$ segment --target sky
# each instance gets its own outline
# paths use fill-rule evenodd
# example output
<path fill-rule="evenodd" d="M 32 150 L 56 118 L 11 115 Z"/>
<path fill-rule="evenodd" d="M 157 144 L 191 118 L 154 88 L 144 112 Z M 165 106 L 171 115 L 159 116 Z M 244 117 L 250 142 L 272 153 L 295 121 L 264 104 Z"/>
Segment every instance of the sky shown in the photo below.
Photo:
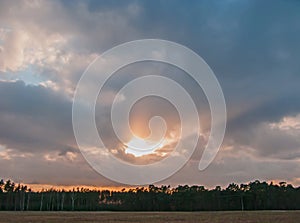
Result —
<path fill-rule="evenodd" d="M 275 0 L 174 1 L 49 1 L 37 0 L 9 1 L 1 0 L 0 5 L 0 177 L 28 184 L 57 185 L 118 186 L 119 184 L 100 175 L 92 169 L 83 157 L 76 143 L 72 126 L 72 105 L 75 88 L 81 76 L 89 64 L 98 56 L 113 47 L 129 41 L 141 39 L 162 39 L 176 42 L 190 48 L 204 59 L 214 72 L 222 88 L 227 106 L 227 128 L 223 143 L 216 157 L 209 167 L 203 171 L 198 171 L 198 165 L 210 128 L 210 115 L 208 103 L 202 91 L 182 70 L 159 63 L 149 62 L 128 66 L 116 72 L 109 83 L 105 86 L 96 106 L 96 115 L 97 127 L 107 145 L 118 158 L 135 163 L 151 163 L 169 153 L 178 134 L 178 115 L 170 103 L 157 98 L 148 98 L 136 104 L 132 111 L 131 120 L 132 128 L 139 137 L 148 136 L 147 120 L 152 116 L 158 114 L 165 118 L 168 129 L 166 135 L 166 146 L 155 154 L 137 157 L 119 148 L 107 118 L 107 111 L 118 92 L 125 83 L 143 74 L 154 72 L 167 77 L 171 77 L 185 87 L 196 103 L 203 131 L 195 152 L 186 165 L 174 175 L 158 183 L 175 185 L 182 184 L 199 184 L 212 187 L 233 182 L 239 183 L 248 182 L 256 179 L 275 182 L 284 181 L 300 186 L 300 43 L 300 2 L 295 0 Z"/>

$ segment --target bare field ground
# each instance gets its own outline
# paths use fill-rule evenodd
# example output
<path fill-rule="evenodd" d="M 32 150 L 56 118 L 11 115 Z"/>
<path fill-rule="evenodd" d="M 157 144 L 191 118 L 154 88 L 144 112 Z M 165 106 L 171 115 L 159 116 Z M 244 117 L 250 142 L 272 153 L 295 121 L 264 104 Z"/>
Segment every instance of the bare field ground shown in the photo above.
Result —
<path fill-rule="evenodd" d="M 106 222 L 121 223 L 133 222 L 142 223 L 152 223 L 159 222 L 157 223 L 174 222 L 178 223 L 185 222 L 222 223 L 277 223 L 281 222 L 288 223 L 300 223 L 300 211 L 250 211 L 240 212 L 236 212 L 0 212 L 0 223 L 68 223 L 66 222 L 75 223 L 79 222 L 86 223 Z"/>

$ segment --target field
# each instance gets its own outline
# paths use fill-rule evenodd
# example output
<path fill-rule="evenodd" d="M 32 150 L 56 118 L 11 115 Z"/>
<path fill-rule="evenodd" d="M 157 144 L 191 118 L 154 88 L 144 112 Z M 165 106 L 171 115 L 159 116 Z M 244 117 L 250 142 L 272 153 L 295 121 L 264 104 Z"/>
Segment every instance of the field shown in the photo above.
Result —
<path fill-rule="evenodd" d="M 300 223 L 300 211 L 246 211 L 244 212 L 0 212 L 0 223 L 51 223 L 64 223 L 69 222 L 74 223 L 78 222 L 87 223 L 106 222 L 121 223 L 133 222 L 139 223 L 157 222 L 159 223 L 172 222 L 180 223 L 185 222 L 221 223 L 236 223 L 277 223 L 281 222 L 288 223 Z"/>

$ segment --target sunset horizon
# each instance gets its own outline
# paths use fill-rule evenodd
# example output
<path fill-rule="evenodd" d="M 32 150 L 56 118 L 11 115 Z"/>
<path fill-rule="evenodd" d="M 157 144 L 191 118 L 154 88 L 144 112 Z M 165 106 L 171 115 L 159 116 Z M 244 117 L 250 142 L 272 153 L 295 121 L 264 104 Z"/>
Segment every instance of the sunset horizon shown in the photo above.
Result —
<path fill-rule="evenodd" d="M 111 0 L 22 0 L 18 1 L 0 0 L 0 223 L 2 210 L 5 222 L 21 222 L 22 214 L 16 216 L 5 212 L 14 211 L 69 212 L 90 211 L 175 212 L 175 215 L 132 213 L 127 214 L 84 215 L 82 221 L 77 213 L 66 216 L 56 213 L 57 221 L 64 222 L 61 217 L 70 217 L 67 221 L 85 222 L 116 219 L 124 222 L 144 221 L 171 222 L 177 221 L 188 222 L 206 222 L 213 214 L 194 213 L 189 215 L 180 212 L 220 211 L 211 222 L 238 222 L 242 221 L 256 223 L 261 221 L 277 223 L 274 219 L 300 220 L 300 196 L 300 1 L 294 0 L 198 0 L 183 1 L 177 0 Z M 28 221 L 43 219 L 43 214 L 28 213 Z M 52 217 L 50 213 L 45 213 L 45 222 Z M 246 214 L 249 210 L 266 212 Z M 292 211 L 283 214 L 277 210 Z M 239 211 L 227 215 L 226 211 Z"/>

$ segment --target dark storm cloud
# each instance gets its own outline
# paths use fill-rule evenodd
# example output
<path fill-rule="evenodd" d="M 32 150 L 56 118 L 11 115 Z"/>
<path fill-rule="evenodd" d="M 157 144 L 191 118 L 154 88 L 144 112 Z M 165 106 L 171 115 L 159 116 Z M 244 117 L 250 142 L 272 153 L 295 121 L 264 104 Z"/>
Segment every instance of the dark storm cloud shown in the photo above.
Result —
<path fill-rule="evenodd" d="M 0 81 L 0 93 L 1 97 L 0 104 L 0 143 L 10 148 L 25 152 L 38 152 L 52 150 L 65 151 L 66 145 L 74 143 L 74 137 L 72 134 L 71 111 L 71 102 L 65 97 L 54 92 L 50 89 L 40 86 L 25 85 L 25 83 L 21 81 L 13 82 L 6 82 Z"/>
<path fill-rule="evenodd" d="M 248 103 L 254 106 L 232 120 L 228 127 L 245 128 L 249 125 L 253 125 L 265 121 L 277 121 L 285 115 L 292 115 L 299 112 L 300 78 L 299 74 L 300 70 L 299 58 L 300 50 L 300 26 L 298 22 L 300 18 L 300 3 L 296 1 L 208 1 L 195 1 L 187 3 L 180 1 L 131 1 L 120 4 L 114 1 L 108 4 L 97 3 L 97 1 L 90 1 L 88 5 L 91 12 L 107 10 L 118 10 L 126 8 L 129 4 L 135 4 L 140 8 L 138 16 L 130 19 L 130 25 L 136 31 L 136 35 L 132 36 L 132 40 L 138 38 L 163 38 L 181 43 L 191 48 L 205 59 L 212 68 L 219 79 L 229 106 L 227 110 L 231 113 Z M 115 30 L 114 35 L 118 36 L 119 32 Z"/>

